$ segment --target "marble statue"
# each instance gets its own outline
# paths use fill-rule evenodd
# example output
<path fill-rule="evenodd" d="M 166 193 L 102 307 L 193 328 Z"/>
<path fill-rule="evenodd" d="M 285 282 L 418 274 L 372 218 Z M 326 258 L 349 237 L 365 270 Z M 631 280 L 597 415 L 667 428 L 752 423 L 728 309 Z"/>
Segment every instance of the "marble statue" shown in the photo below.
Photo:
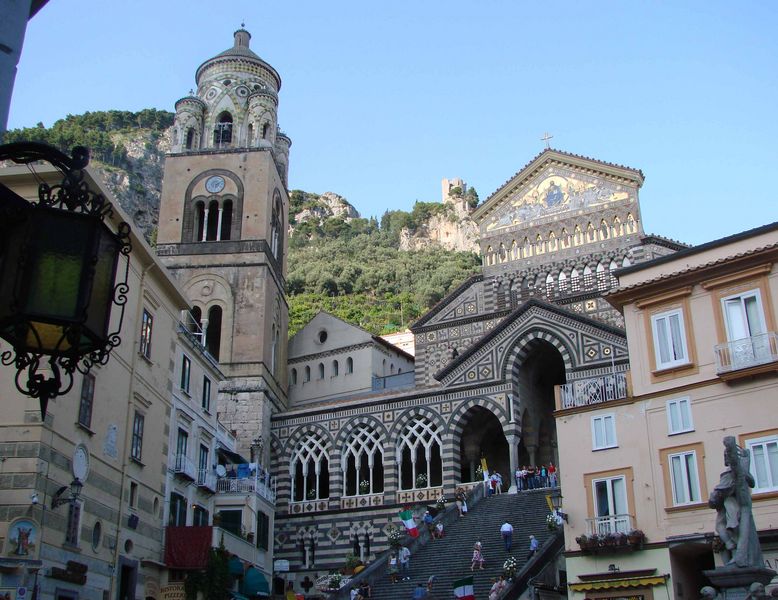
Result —
<path fill-rule="evenodd" d="M 711 493 L 708 502 L 709 506 L 717 511 L 715 528 L 724 546 L 721 555 L 726 566 L 749 567 L 763 567 L 763 560 L 752 512 L 751 489 L 756 484 L 750 472 L 750 452 L 738 446 L 734 437 L 728 435 L 723 441 L 725 447 L 724 456 L 725 470 L 721 473 L 719 482 Z"/>

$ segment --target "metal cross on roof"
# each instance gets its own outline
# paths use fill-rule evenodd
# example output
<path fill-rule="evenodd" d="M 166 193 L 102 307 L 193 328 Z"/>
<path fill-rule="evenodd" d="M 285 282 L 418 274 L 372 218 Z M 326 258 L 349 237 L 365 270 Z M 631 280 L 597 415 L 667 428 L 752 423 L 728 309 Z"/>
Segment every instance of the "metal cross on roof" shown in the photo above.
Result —
<path fill-rule="evenodd" d="M 547 132 L 545 132 L 543 137 L 540 139 L 545 142 L 546 146 L 546 149 L 550 149 L 550 145 L 549 140 L 553 138 L 554 137 Z"/>

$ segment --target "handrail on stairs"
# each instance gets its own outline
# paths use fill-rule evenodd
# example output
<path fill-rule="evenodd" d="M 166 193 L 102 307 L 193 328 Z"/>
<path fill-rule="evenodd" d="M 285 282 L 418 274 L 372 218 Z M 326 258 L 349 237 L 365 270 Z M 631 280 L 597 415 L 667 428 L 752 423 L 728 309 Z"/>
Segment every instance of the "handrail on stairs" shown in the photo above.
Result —
<path fill-rule="evenodd" d="M 516 600 L 526 591 L 531 579 L 540 573 L 543 569 L 547 567 L 550 561 L 554 559 L 564 547 L 564 535 L 562 529 L 558 529 L 548 538 L 535 554 L 523 567 L 517 574 L 513 583 L 500 598 L 500 600 Z"/>

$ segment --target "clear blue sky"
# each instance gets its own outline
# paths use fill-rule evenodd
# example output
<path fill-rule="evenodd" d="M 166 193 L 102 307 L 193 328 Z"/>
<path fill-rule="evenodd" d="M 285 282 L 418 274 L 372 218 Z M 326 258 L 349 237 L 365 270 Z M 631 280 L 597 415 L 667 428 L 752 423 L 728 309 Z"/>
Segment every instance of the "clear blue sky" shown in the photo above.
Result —
<path fill-rule="evenodd" d="M 646 231 L 695 244 L 778 220 L 778 194 L 761 186 L 772 181 L 778 161 L 778 3 L 769 1 L 639 2 L 610 1 L 528 2 L 512 1 L 312 2 L 134 0 L 130 2 L 87 0 L 52 0 L 29 24 L 11 107 L 9 128 L 48 124 L 65 115 L 107 109 L 137 110 L 148 107 L 168 110 L 194 86 L 194 71 L 201 62 L 232 45 L 232 33 L 245 19 L 253 50 L 276 68 L 283 78 L 278 120 L 292 141 L 289 187 L 316 192 L 333 191 L 346 197 L 365 216 L 380 215 L 387 209 L 410 209 L 415 200 L 439 200 L 441 177 L 463 177 L 485 199 L 542 149 L 541 134 L 550 131 L 554 148 L 642 169 L 647 179 L 640 197 Z"/>

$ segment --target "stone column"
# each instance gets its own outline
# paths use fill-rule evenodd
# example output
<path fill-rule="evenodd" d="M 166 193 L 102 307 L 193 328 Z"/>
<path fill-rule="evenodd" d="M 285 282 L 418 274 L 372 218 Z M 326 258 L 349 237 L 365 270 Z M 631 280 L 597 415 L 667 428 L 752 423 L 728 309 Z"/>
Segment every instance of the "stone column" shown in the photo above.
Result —
<path fill-rule="evenodd" d="M 514 475 L 518 466 L 518 450 L 519 436 L 515 434 L 509 434 L 505 436 L 508 443 L 510 472 L 509 476 L 511 481 L 511 485 L 508 493 L 514 493 L 517 491 L 515 479 Z"/>

